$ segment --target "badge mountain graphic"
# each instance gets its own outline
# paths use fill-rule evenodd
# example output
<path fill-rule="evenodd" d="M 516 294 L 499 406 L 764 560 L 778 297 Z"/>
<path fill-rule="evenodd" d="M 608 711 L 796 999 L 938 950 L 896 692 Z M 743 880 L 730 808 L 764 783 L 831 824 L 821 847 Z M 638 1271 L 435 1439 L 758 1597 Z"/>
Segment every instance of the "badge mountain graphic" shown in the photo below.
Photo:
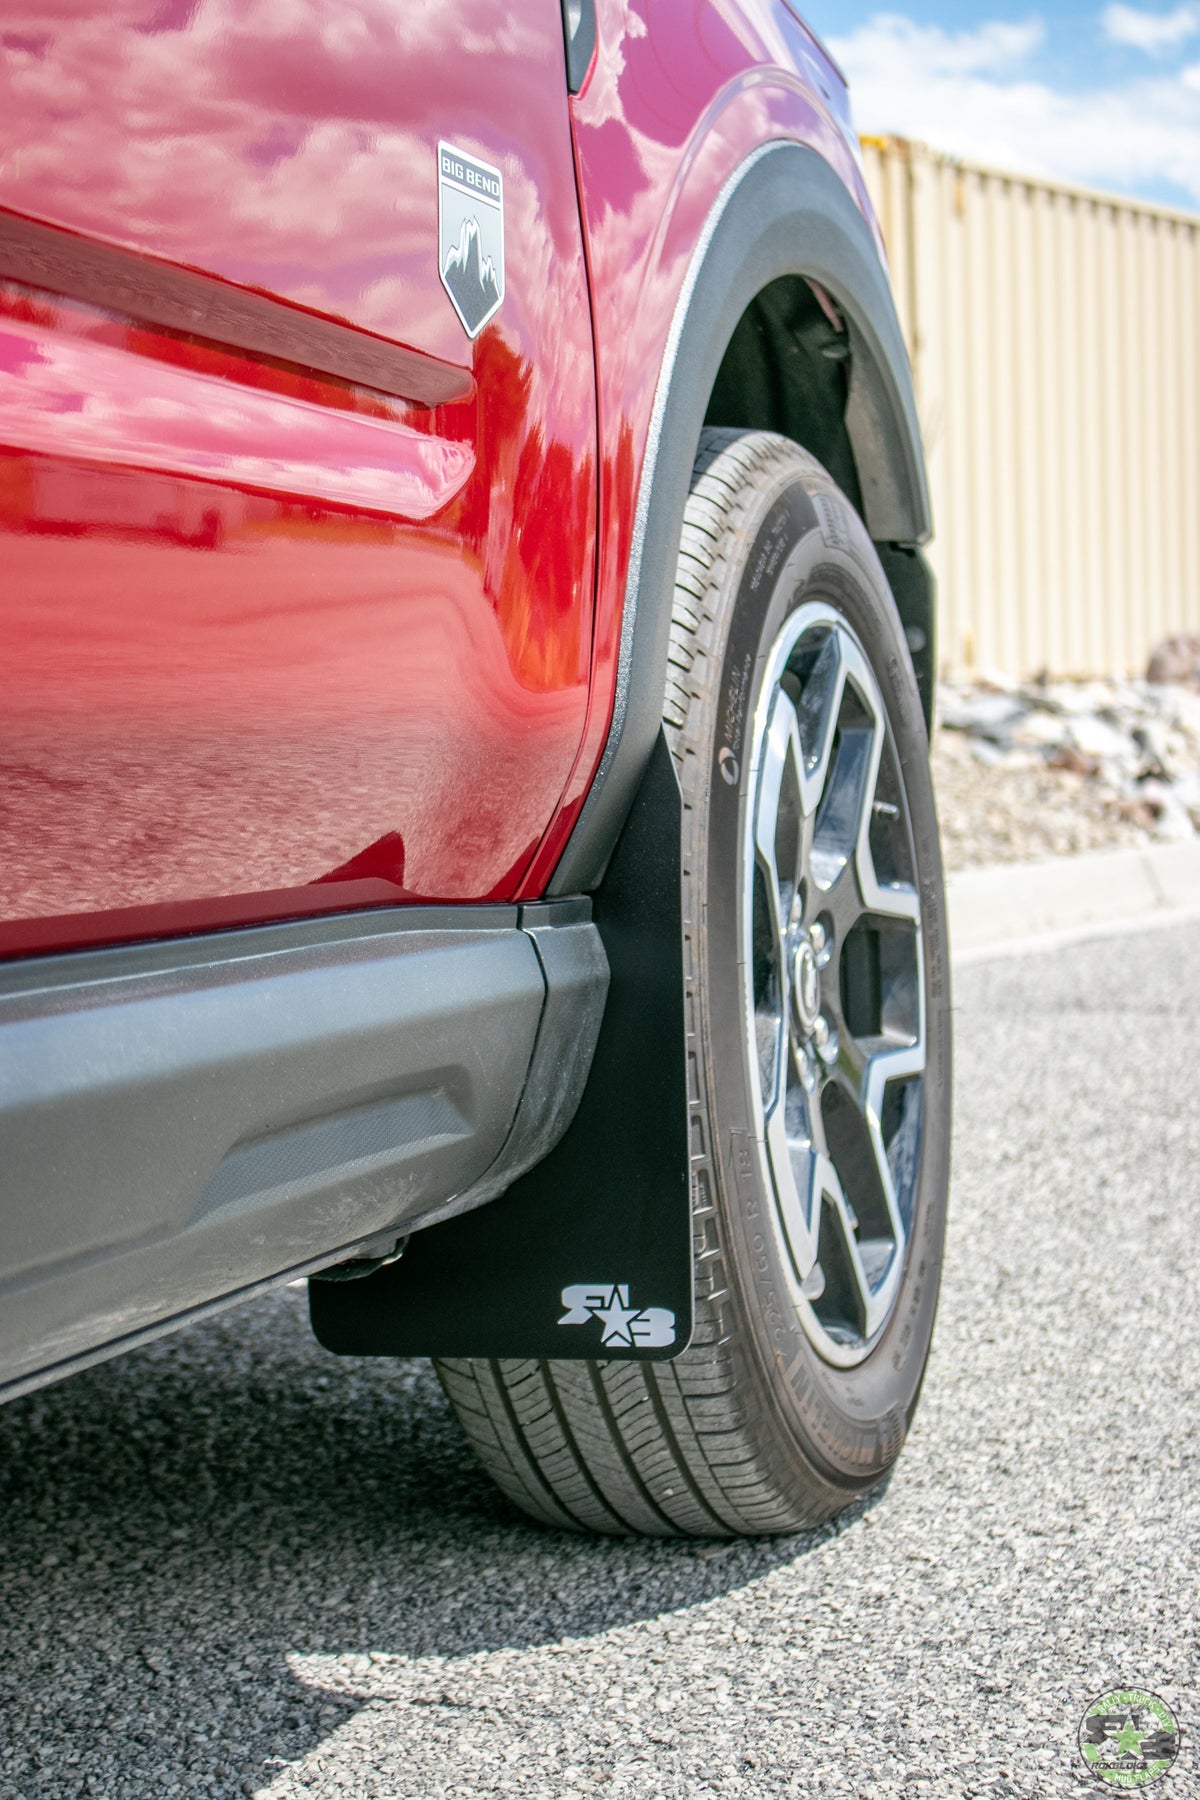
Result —
<path fill-rule="evenodd" d="M 504 178 L 500 170 L 448 142 L 438 144 L 438 273 L 447 294 L 469 338 L 474 339 L 502 305 L 505 288 Z"/>
<path fill-rule="evenodd" d="M 502 297 L 492 259 L 483 254 L 478 221 L 473 216 L 462 222 L 457 245 L 449 250 L 443 268 L 443 279 L 470 335 L 474 336 L 499 305 Z"/>

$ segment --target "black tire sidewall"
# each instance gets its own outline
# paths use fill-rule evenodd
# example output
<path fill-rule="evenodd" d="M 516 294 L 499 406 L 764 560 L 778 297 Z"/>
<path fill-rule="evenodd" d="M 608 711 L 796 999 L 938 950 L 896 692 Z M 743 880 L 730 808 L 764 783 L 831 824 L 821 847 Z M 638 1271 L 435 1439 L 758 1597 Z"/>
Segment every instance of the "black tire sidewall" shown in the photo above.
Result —
<path fill-rule="evenodd" d="M 908 652 L 885 576 L 860 520 L 829 478 L 797 450 L 795 472 L 774 475 L 739 525 L 748 549 L 731 570 L 737 586 L 726 612 L 717 697 L 708 720 L 706 846 L 702 864 L 701 994 L 717 1189 L 738 1324 L 752 1342 L 764 1408 L 785 1428 L 797 1451 L 840 1486 L 875 1481 L 897 1456 L 917 1402 L 932 1333 L 942 1254 L 949 1166 L 950 1081 L 948 965 L 941 863 L 924 719 Z M 883 695 L 908 802 L 921 897 L 927 1044 L 921 1162 L 912 1230 L 901 1287 L 887 1323 L 866 1359 L 848 1370 L 822 1360 L 796 1313 L 781 1237 L 768 1218 L 774 1201 L 765 1181 L 757 1148 L 742 989 L 742 861 L 750 796 L 747 769 L 751 725 L 762 689 L 768 653 L 790 612 L 814 599 L 836 608 L 860 641 Z"/>

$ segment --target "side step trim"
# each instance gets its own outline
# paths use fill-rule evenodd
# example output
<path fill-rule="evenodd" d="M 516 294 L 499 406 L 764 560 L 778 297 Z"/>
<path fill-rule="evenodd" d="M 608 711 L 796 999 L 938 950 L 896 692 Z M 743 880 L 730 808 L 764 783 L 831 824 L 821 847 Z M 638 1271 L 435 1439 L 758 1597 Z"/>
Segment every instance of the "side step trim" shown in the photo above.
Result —
<path fill-rule="evenodd" d="M 607 985 L 607 969 L 586 901 L 523 911 L 510 907 L 397 909 L 13 963 L 0 971 L 0 1394 L 28 1387 L 235 1296 L 352 1255 L 360 1244 L 485 1200 L 551 1144 L 584 1082 Z M 534 1080 L 536 1044 L 554 1067 Z M 564 1011 L 595 1026 L 564 1033 Z"/>

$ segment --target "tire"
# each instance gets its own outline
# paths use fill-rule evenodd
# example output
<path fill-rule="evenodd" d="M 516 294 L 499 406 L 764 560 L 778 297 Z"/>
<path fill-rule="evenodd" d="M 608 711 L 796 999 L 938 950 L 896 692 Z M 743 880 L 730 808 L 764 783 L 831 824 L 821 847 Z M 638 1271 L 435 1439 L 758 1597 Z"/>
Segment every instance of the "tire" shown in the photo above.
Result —
<path fill-rule="evenodd" d="M 438 1371 L 471 1441 L 503 1491 L 535 1518 L 558 1527 L 617 1533 L 716 1536 L 788 1532 L 819 1524 L 885 1475 L 898 1454 L 914 1414 L 929 1350 L 942 1254 L 949 1167 L 950 1021 L 943 885 L 926 733 L 910 658 L 881 565 L 855 511 L 810 454 L 774 434 L 705 430 L 697 457 L 679 553 L 664 718 L 684 793 L 682 874 L 691 1062 L 697 1321 L 692 1345 L 672 1363 L 444 1360 Z"/>

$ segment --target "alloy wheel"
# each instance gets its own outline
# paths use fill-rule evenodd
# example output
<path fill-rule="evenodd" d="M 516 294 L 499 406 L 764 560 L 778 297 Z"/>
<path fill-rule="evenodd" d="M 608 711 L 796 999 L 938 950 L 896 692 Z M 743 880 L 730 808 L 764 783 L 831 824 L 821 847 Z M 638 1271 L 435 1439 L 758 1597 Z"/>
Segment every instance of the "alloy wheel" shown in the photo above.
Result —
<path fill-rule="evenodd" d="M 877 1341 L 895 1303 L 909 1242 L 920 1157 L 925 1055 L 922 937 L 911 824 L 901 768 L 878 683 L 858 638 L 835 608 L 814 601 L 790 614 L 770 653 L 753 729 L 743 852 L 744 986 L 751 1080 L 763 1173 L 773 1201 L 771 1227 L 783 1239 L 797 1313 L 821 1357 L 846 1368 L 862 1360 Z"/>

